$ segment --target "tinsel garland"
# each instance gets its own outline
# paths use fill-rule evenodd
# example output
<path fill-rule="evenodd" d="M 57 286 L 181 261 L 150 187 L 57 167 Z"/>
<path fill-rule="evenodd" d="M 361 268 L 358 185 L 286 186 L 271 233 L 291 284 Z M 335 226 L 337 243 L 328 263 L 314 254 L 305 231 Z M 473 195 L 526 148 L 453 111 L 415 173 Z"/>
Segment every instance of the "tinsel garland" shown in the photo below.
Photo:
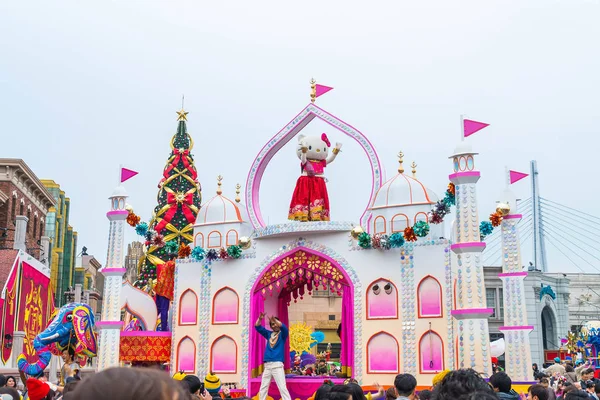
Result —
<path fill-rule="evenodd" d="M 164 247 L 167 254 L 172 255 L 174 255 L 178 253 L 179 244 L 176 241 L 172 240 L 168 242 L 167 242 Z"/>
<path fill-rule="evenodd" d="M 148 224 L 145 222 L 141 222 L 135 226 L 135 230 L 138 235 L 143 236 L 145 237 L 148 231 Z"/>
<path fill-rule="evenodd" d="M 417 241 L 417 238 L 414 231 L 412 227 L 408 227 L 404 229 L 404 236 L 405 240 L 410 242 Z"/>
<path fill-rule="evenodd" d="M 229 257 L 227 250 L 224 248 L 220 248 L 219 251 L 219 258 L 224 259 L 230 258 Z"/>
<path fill-rule="evenodd" d="M 229 256 L 230 257 L 234 259 L 237 259 L 241 257 L 242 251 L 241 247 L 237 245 L 230 245 L 227 249 L 227 253 Z"/>
<path fill-rule="evenodd" d="M 164 236 L 161 234 L 157 233 L 154 237 L 152 241 L 152 244 L 157 247 L 160 248 L 164 247 L 165 245 Z"/>
<path fill-rule="evenodd" d="M 183 243 L 180 244 L 178 251 L 178 257 L 181 258 L 188 258 L 191 253 L 191 249 L 187 244 Z"/>
<path fill-rule="evenodd" d="M 145 239 L 150 242 L 153 240 L 156 234 L 156 232 L 154 230 L 150 229 L 146 232 L 145 237 Z"/>
<path fill-rule="evenodd" d="M 206 254 L 206 256 L 205 256 L 208 261 L 213 261 L 217 259 L 219 255 L 215 249 L 210 249 Z"/>
<path fill-rule="evenodd" d="M 483 241 L 486 237 L 492 233 L 494 228 L 491 222 L 489 221 L 482 221 L 479 226 L 481 239 L 479 240 Z"/>
<path fill-rule="evenodd" d="M 380 245 L 381 249 L 387 250 L 391 248 L 390 239 L 389 241 L 389 236 L 385 234 L 381 234 L 383 235 L 380 235 Z"/>
<path fill-rule="evenodd" d="M 372 248 L 376 249 L 380 249 L 381 247 L 381 234 L 377 233 L 372 236 L 371 244 Z"/>
<path fill-rule="evenodd" d="M 492 213 L 489 218 L 490 221 L 492 226 L 495 227 L 499 226 L 501 223 L 503 218 L 502 215 L 496 212 L 497 213 Z"/>
<path fill-rule="evenodd" d="M 389 238 L 389 243 L 392 248 L 398 248 L 403 246 L 405 242 L 403 235 L 399 232 L 397 232 L 392 234 Z"/>
<path fill-rule="evenodd" d="M 204 249 L 200 247 L 194 247 L 191 252 L 191 256 L 194 260 L 199 261 L 203 260 L 205 256 L 206 253 Z"/>
<path fill-rule="evenodd" d="M 430 228 L 429 224 L 425 221 L 420 220 L 416 222 L 413 227 L 414 234 L 418 237 L 426 237 L 429 232 Z"/>
<path fill-rule="evenodd" d="M 358 245 L 363 248 L 370 248 L 371 246 L 371 235 L 365 231 L 358 236 Z"/>
<path fill-rule="evenodd" d="M 140 222 L 141 218 L 134 213 L 132 212 L 130 213 L 129 213 L 126 219 L 126 221 L 130 226 L 135 227 Z"/>

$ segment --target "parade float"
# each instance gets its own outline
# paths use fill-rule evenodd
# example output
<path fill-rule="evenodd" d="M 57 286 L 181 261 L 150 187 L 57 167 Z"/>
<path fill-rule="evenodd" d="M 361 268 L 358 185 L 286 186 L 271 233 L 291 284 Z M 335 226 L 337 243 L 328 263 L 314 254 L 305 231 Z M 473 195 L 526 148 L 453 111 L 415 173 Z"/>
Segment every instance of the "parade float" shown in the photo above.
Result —
<path fill-rule="evenodd" d="M 449 158 L 449 184 L 435 192 L 404 170 L 401 153 L 396 174 L 385 178 L 383 163 L 371 142 L 362 132 L 315 104 L 315 99 L 331 88 L 311 83 L 311 101 L 262 147 L 250 167 L 244 191 L 245 205 L 238 196 L 233 201 L 224 195 L 219 177 L 216 195 L 201 204 L 198 176 L 192 155 L 193 141 L 187 130 L 187 111 L 178 111 L 178 129 L 171 142 L 171 151 L 159 184 L 158 203 L 149 222 L 142 222 L 126 201 L 127 191 L 121 183 L 110 197 L 108 261 L 102 272 L 106 276 L 102 320 L 97 322 L 100 332 L 99 370 L 124 363 L 165 363 L 172 373 L 217 374 L 224 381 L 255 397 L 260 385 L 265 344 L 253 327 L 259 314 L 277 315 L 286 326 L 296 305 L 325 291 L 337 306 L 333 328 L 336 332 L 335 352 L 331 342 L 323 352 L 313 346 L 321 340 L 316 327 L 292 326 L 285 365 L 287 386 L 293 398 L 308 399 L 326 377 L 336 383 L 352 377 L 362 384 L 392 381 L 397 372 L 413 373 L 420 385 L 429 386 L 433 376 L 443 370 L 471 367 L 489 377 L 492 366 L 487 317 L 493 312 L 486 304 L 481 253 L 485 249 L 484 237 L 500 226 L 505 253 L 502 277 L 505 287 L 505 323 L 506 369 L 516 383 L 530 381 L 530 357 L 528 334 L 534 327 L 527 325 L 523 299 L 523 273 L 520 259 L 515 199 L 509 194 L 489 217 L 480 222 L 476 195 L 479 176 L 475 153 L 464 138 L 488 125 L 464 119 L 460 142 Z M 336 183 L 327 184 L 324 171 L 336 167 L 335 158 L 359 156 L 350 152 L 339 154 L 344 141 L 354 140 L 367 157 L 371 177 L 369 199 L 355 221 L 338 221 L 329 206 L 329 196 L 336 196 Z M 279 223 L 266 224 L 261 213 L 261 183 L 271 158 L 289 142 L 297 144 L 288 162 L 300 164 L 294 193 L 282 194 L 279 200 L 291 206 Z M 146 256 L 141 262 L 138 282 L 123 280 L 123 230 L 134 229 L 145 240 Z M 315 119 L 327 124 L 327 133 L 305 136 L 301 131 Z M 444 223 L 452 224 L 452 242 L 445 234 Z M 136 173 L 122 169 L 122 183 Z M 273 382 L 269 395 L 280 398 Z M 320 368 L 323 361 L 337 363 L 332 367 Z"/>

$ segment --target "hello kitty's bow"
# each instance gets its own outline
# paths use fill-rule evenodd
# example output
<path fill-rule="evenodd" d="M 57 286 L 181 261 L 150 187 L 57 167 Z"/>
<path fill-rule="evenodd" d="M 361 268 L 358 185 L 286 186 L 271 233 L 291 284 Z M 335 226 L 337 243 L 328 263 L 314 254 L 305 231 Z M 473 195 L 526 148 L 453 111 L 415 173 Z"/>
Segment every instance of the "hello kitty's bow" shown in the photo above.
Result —
<path fill-rule="evenodd" d="M 327 147 L 331 147 L 330 141 L 329 140 L 326 134 L 324 133 L 322 133 L 321 138 L 327 145 Z"/>

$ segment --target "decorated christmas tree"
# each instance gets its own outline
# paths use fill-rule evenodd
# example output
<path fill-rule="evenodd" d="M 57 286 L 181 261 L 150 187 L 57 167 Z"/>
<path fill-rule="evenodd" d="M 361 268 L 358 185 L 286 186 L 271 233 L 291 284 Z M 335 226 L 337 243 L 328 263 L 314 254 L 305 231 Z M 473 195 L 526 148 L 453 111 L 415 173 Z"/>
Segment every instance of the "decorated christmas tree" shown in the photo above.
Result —
<path fill-rule="evenodd" d="M 197 172 L 191 152 L 193 145 L 193 140 L 187 132 L 186 122 L 188 113 L 182 109 L 178 114 L 178 128 L 171 141 L 171 153 L 166 163 L 163 174 L 158 186 L 159 190 L 157 197 L 158 204 L 154 210 L 149 225 L 135 223 L 137 232 L 145 236 L 147 249 L 136 286 L 142 288 L 151 283 L 157 276 L 157 267 L 178 256 L 185 257 L 189 254 L 190 248 L 186 245 L 193 241 L 193 226 L 201 204 L 201 187 L 197 179 Z"/>

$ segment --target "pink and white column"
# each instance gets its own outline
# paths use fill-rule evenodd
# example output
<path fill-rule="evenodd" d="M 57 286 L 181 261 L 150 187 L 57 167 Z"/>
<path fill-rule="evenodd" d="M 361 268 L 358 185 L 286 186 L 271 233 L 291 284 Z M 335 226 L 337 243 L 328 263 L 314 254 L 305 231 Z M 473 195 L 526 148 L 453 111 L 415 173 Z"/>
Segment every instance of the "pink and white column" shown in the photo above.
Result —
<path fill-rule="evenodd" d="M 492 309 L 486 307 L 486 297 L 483 268 L 482 253 L 486 245 L 480 240 L 479 221 L 476 192 L 476 185 L 480 177 L 480 172 L 476 170 L 474 162 L 475 153 L 471 150 L 471 146 L 463 141 L 459 144 L 452 158 L 455 171 L 448 177 L 455 186 L 456 208 L 455 230 L 454 235 L 455 243 L 451 245 L 451 249 L 456 255 L 457 265 L 452 269 L 456 274 L 455 286 L 456 309 L 451 312 L 456 321 L 455 330 L 458 341 L 458 368 L 472 368 L 488 377 L 492 374 L 488 322 L 488 318 L 492 313 Z"/>
<path fill-rule="evenodd" d="M 125 221 L 129 213 L 125 208 L 126 192 L 123 186 L 118 186 L 110 197 L 111 205 L 111 210 L 107 213 L 107 217 L 110 221 L 107 260 L 105 267 L 100 271 L 105 277 L 102 313 L 101 321 L 96 323 L 100 333 L 97 371 L 119 366 L 120 331 L 123 323 L 120 319 L 121 311 L 120 297 L 122 286 L 122 280 L 126 270 L 123 266 L 124 234 Z"/>
<path fill-rule="evenodd" d="M 532 382 L 531 367 L 532 363 L 529 336 L 534 327 L 527 324 L 527 315 L 524 288 L 524 280 L 528 273 L 524 271 L 521 262 L 520 245 L 517 225 L 523 216 L 515 213 L 504 216 L 501 227 L 503 269 L 499 276 L 503 282 L 504 318 L 504 325 L 498 329 L 504 334 L 505 344 L 505 370 L 514 382 Z M 515 207 L 514 203 L 510 206 Z"/>

